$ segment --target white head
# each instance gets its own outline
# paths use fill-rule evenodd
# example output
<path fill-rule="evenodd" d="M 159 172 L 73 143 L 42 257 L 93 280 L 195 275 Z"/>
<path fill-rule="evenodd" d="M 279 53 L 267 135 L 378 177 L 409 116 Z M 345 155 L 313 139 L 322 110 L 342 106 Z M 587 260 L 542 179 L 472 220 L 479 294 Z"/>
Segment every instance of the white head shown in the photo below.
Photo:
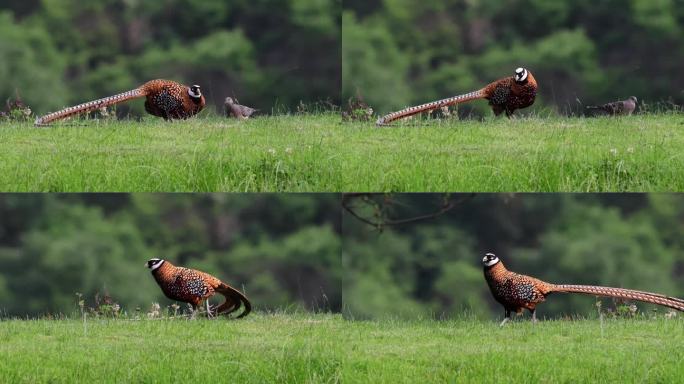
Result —
<path fill-rule="evenodd" d="M 146 266 L 152 271 L 153 271 L 159 268 L 165 261 L 165 260 L 157 258 L 152 258 L 146 262 Z"/>
<path fill-rule="evenodd" d="M 632 95 L 629 99 L 635 103 L 636 105 L 637 101 L 637 97 L 633 96 Z"/>
<path fill-rule="evenodd" d="M 202 95 L 200 90 L 200 86 L 198 85 L 193 85 L 188 88 L 188 93 L 190 97 L 195 98 L 201 98 Z"/>
<path fill-rule="evenodd" d="M 235 102 L 232 97 L 226 97 L 225 102 L 225 104 L 231 105 L 235 103 Z"/>
<path fill-rule="evenodd" d="M 523 83 L 527 80 L 528 76 L 528 71 L 524 68 L 520 67 L 515 70 L 515 81 L 518 83 Z"/>
<path fill-rule="evenodd" d="M 496 264 L 500 261 L 498 257 L 495 254 L 491 253 L 486 253 L 483 258 L 482 261 L 484 266 L 486 267 L 490 267 Z"/>

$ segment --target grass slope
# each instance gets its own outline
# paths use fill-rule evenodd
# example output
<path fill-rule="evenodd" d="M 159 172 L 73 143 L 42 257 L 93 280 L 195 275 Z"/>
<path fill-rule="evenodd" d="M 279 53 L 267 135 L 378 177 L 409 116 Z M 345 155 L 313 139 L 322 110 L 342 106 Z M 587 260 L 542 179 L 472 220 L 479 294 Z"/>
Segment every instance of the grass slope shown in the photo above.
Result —
<path fill-rule="evenodd" d="M 672 383 L 681 381 L 684 374 L 684 318 L 648 320 L 608 320 L 602 326 L 599 320 L 523 322 L 514 322 L 500 329 L 495 321 L 464 320 L 407 322 L 399 321 L 347 321 L 336 315 L 270 315 L 258 314 L 239 321 L 212 320 L 88 320 L 85 330 L 82 322 L 75 320 L 0 321 L 0 376 L 3 382 L 39 383 L 44 382 L 218 382 L 253 383 L 279 382 L 296 383 L 374 383 L 514 382 L 557 383 L 612 382 L 619 383 L 652 382 Z"/>
<path fill-rule="evenodd" d="M 244 122 L 208 117 L 169 124 L 159 120 L 105 122 L 89 121 L 38 129 L 28 124 L 0 124 L 0 190 L 5 191 L 409 191 L 473 191 L 482 192 L 539 191 L 684 191 L 684 114 L 640 115 L 627 118 L 546 118 L 496 119 L 485 121 L 430 121 L 422 125 L 399 125 L 377 128 L 371 123 L 341 123 L 338 115 L 262 117 Z"/>

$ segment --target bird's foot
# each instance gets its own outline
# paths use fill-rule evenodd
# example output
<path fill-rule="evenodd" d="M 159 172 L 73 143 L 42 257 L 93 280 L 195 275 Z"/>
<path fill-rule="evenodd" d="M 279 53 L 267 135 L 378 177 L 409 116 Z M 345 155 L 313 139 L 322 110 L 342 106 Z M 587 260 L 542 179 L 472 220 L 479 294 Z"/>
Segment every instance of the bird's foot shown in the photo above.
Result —
<path fill-rule="evenodd" d="M 210 304 L 208 299 L 205 301 L 205 305 L 207 316 L 207 318 L 214 318 L 215 316 L 214 309 L 215 311 L 216 306 Z"/>
<path fill-rule="evenodd" d="M 210 318 L 216 318 L 217 315 L 216 310 L 215 312 L 217 306 L 215 305 L 211 305 L 207 307 L 207 317 Z"/>

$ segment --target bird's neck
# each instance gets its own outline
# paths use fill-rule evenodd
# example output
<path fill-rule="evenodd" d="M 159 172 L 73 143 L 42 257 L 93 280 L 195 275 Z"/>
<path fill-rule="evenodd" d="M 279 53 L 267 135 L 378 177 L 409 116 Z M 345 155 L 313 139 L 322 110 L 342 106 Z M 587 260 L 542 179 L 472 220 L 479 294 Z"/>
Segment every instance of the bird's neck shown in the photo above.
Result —
<path fill-rule="evenodd" d="M 151 271 L 151 273 L 155 276 L 165 273 L 170 269 L 174 268 L 173 264 L 166 260 L 165 259 L 161 266 Z"/>
<path fill-rule="evenodd" d="M 536 80 L 533 75 L 529 74 L 528 75 L 527 84 L 525 84 L 534 88 L 538 87 L 537 86 L 537 84 Z"/>
<path fill-rule="evenodd" d="M 505 267 L 501 261 L 491 266 L 484 266 L 484 274 L 487 280 L 496 280 L 505 276 L 509 271 Z"/>
<path fill-rule="evenodd" d="M 524 82 L 518 82 L 513 79 L 513 83 L 514 87 L 527 88 L 535 88 L 536 90 L 537 85 L 536 81 L 532 74 L 528 73 L 528 77 L 526 78 Z"/>

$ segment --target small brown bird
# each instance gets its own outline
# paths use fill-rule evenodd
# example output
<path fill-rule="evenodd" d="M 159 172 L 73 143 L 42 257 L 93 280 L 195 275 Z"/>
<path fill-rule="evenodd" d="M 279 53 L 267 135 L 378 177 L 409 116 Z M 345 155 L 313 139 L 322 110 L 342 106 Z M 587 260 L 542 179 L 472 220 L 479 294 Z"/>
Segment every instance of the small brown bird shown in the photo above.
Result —
<path fill-rule="evenodd" d="M 659 294 L 619 288 L 584 285 L 551 284 L 532 277 L 512 272 L 506 269 L 497 256 L 492 253 L 486 253 L 482 260 L 484 268 L 484 275 L 493 296 L 505 308 L 505 317 L 500 325 L 503 326 L 510 318 L 512 310 L 519 314 L 524 309 L 528 309 L 532 315 L 532 321 L 536 323 L 536 306 L 544 301 L 549 294 L 557 292 L 568 293 L 578 293 L 590 295 L 635 300 L 659 305 L 675 309 L 684 312 L 684 300 Z"/>
<path fill-rule="evenodd" d="M 253 108 L 238 104 L 234 99 L 230 97 L 226 97 L 225 102 L 226 114 L 233 117 L 240 119 L 246 119 L 250 117 L 254 113 L 259 110 Z"/>
<path fill-rule="evenodd" d="M 145 263 L 165 295 L 170 299 L 188 303 L 193 307 L 193 319 L 199 306 L 204 302 L 207 307 L 207 314 L 210 318 L 212 314 L 208 299 L 216 293 L 220 293 L 225 297 L 225 301 L 215 309 L 217 314 L 229 314 L 239 309 L 242 304 L 245 310 L 236 318 L 242 318 L 251 312 L 251 303 L 241 292 L 211 275 L 197 270 L 175 266 L 171 263 L 163 259 L 154 258 Z"/>
<path fill-rule="evenodd" d="M 594 110 L 598 110 L 606 114 L 614 116 L 628 116 L 632 114 L 635 110 L 637 105 L 637 99 L 635 96 L 631 96 L 626 100 L 613 102 L 601 105 L 595 106 L 587 106 L 587 109 Z"/>
<path fill-rule="evenodd" d="M 535 101 L 537 90 L 537 84 L 535 79 L 531 73 L 525 68 L 517 68 L 513 76 L 500 79 L 487 85 L 483 88 L 469 93 L 440 100 L 408 108 L 395 112 L 389 114 L 377 120 L 376 125 L 383 125 L 387 123 L 423 112 L 430 111 L 447 106 L 459 104 L 469 101 L 479 99 L 487 99 L 496 117 L 503 112 L 510 118 L 515 110 L 525 108 L 531 106 Z"/>
<path fill-rule="evenodd" d="M 205 107 L 205 97 L 201 94 L 199 85 L 186 86 L 173 81 L 157 79 L 149 81 L 137 88 L 126 92 L 71 107 L 35 119 L 35 125 L 40 126 L 75 115 L 85 113 L 117 104 L 133 99 L 146 97 L 145 108 L 148 113 L 168 120 L 173 119 L 186 119 L 200 112 Z"/>

